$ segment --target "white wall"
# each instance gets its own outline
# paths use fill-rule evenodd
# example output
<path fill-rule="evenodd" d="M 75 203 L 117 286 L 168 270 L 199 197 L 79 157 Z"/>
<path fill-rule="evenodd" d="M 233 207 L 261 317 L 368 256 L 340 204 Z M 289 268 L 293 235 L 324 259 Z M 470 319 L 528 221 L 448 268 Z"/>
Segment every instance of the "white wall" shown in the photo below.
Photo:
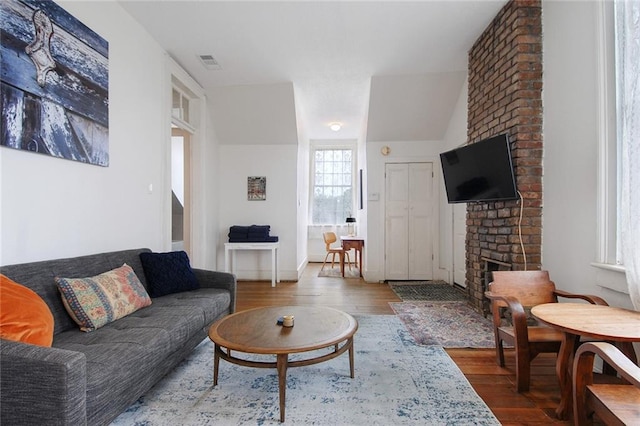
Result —
<path fill-rule="evenodd" d="M 466 71 L 429 73 L 414 75 L 372 76 L 371 81 L 371 86 L 368 109 L 367 141 L 382 142 L 392 140 L 412 141 L 433 140 L 438 140 L 442 138 L 445 132 L 457 99 L 458 93 L 466 78 Z"/>
<path fill-rule="evenodd" d="M 212 115 L 218 136 L 221 144 L 248 145 L 256 145 L 287 144 L 298 145 L 298 136 L 293 83 L 280 83 L 278 84 L 261 84 L 218 87 L 209 91 L 212 95 Z"/>
<path fill-rule="evenodd" d="M 0 264 L 19 263 L 137 247 L 148 247 L 157 251 L 169 248 L 168 230 L 164 229 L 165 217 L 163 191 L 169 191 L 166 171 L 163 166 L 168 152 L 169 129 L 163 108 L 169 91 L 165 71 L 165 54 L 158 44 L 115 2 L 60 2 L 61 6 L 109 42 L 109 137 L 110 166 L 106 168 L 0 147 L 1 181 Z M 149 193 L 149 185 L 153 185 L 153 191 Z"/>
<path fill-rule="evenodd" d="M 435 175 L 435 197 L 442 203 L 436 210 L 436 226 L 442 232 L 435 232 L 434 251 L 434 278 L 450 280 L 451 270 L 451 232 L 443 231 L 442 226 L 451 228 L 450 219 L 451 213 L 442 194 L 444 190 L 442 179 L 439 155 L 449 145 L 458 145 L 466 141 L 466 72 L 431 73 L 416 75 L 390 76 L 372 76 L 366 131 L 363 136 L 366 140 L 365 195 L 365 207 L 360 222 L 364 227 L 366 240 L 364 277 L 368 281 L 384 280 L 384 226 L 385 222 L 384 183 L 385 164 L 396 162 L 433 162 Z M 383 146 L 391 147 L 391 155 L 383 156 L 380 151 Z M 444 252 L 446 258 L 440 259 Z"/>
<path fill-rule="evenodd" d="M 454 209 L 457 209 L 457 214 L 466 214 L 466 204 L 448 204 L 442 173 L 441 163 L 438 161 L 434 169 L 439 177 L 440 191 L 440 256 L 439 269 L 447 276 L 446 281 L 453 284 L 454 251 L 459 256 L 455 257 L 459 259 L 465 257 L 465 245 L 454 245 L 454 234 L 454 223 L 453 219 Z M 446 132 L 442 146 L 442 152 L 447 151 L 458 147 L 465 144 L 467 140 L 468 81 L 465 80 L 457 101 Z M 459 232 L 467 232 L 464 230 L 455 230 Z M 463 286 L 464 283 L 457 283 Z"/>
<path fill-rule="evenodd" d="M 442 151 L 442 141 L 421 141 L 401 142 L 397 141 L 379 142 L 369 142 L 367 144 L 367 195 L 365 203 L 367 204 L 367 236 L 364 254 L 364 278 L 369 282 L 376 282 L 384 279 L 384 253 L 385 193 L 385 163 L 412 162 L 432 162 L 436 171 L 439 163 L 438 153 Z M 440 199 L 440 192 L 442 188 L 441 176 L 436 175 L 434 179 L 435 190 L 434 195 L 436 199 Z M 434 241 L 434 265 L 439 265 L 439 241 Z M 382 146 L 389 146 L 392 152 L 387 156 L 381 155 Z M 444 279 L 439 269 L 434 269 L 434 275 L 435 279 Z M 434 226 L 439 227 L 438 213 L 434 219 Z M 438 233 L 433 234 L 439 239 Z"/>
<path fill-rule="evenodd" d="M 201 263 L 205 269 L 214 270 L 223 270 L 224 264 L 217 263 L 218 255 L 218 242 L 220 238 L 219 220 L 221 204 L 220 197 L 220 148 L 211 114 L 206 114 L 204 128 L 206 132 L 206 139 L 199 147 L 200 151 L 195 153 L 196 158 L 201 158 L 202 181 L 200 185 L 200 190 L 202 202 L 199 206 L 202 217 L 202 224 L 200 228 L 201 248 L 202 256 Z M 206 110 L 210 111 L 212 107 L 210 100 L 206 99 Z"/>
<path fill-rule="evenodd" d="M 297 280 L 301 267 L 307 261 L 304 251 L 299 255 L 299 222 L 304 197 L 301 192 L 299 180 L 302 172 L 298 167 L 304 154 L 304 144 L 299 150 L 298 141 L 299 133 L 292 82 L 278 84 L 250 85 L 218 87 L 211 91 L 211 116 L 219 146 L 217 165 L 220 169 L 219 178 L 216 184 L 219 204 L 216 247 L 218 269 L 224 264 L 224 243 L 228 241 L 229 226 L 238 225 L 271 225 L 271 235 L 278 236 L 280 242 L 279 259 L 281 278 L 285 280 Z M 239 252 L 235 271 L 239 279 L 271 280 L 271 257 L 268 251 Z M 248 176 L 267 176 L 267 199 L 263 201 L 247 201 L 247 180 Z"/>
<path fill-rule="evenodd" d="M 309 259 L 307 246 L 309 217 L 308 213 L 309 195 L 309 143 L 308 139 L 301 139 L 298 149 L 297 160 L 297 192 L 296 196 L 297 220 L 297 236 L 296 259 L 297 278 L 300 277 Z"/>
<path fill-rule="evenodd" d="M 595 2 L 567 2 L 543 1 L 544 61 L 543 101 L 544 149 L 543 268 L 548 269 L 557 286 L 567 291 L 600 295 L 611 304 L 631 308 L 629 295 L 603 287 L 625 288 L 623 273 L 609 271 L 591 266 L 597 255 L 597 184 L 598 162 L 599 67 L 597 34 L 599 4 Z"/>
<path fill-rule="evenodd" d="M 366 109 L 361 126 L 361 132 L 357 141 L 357 162 L 358 166 L 356 202 L 358 208 L 354 214 L 358 224 L 356 230 L 358 235 L 362 237 L 366 242 L 368 238 L 368 205 L 367 201 L 368 181 L 367 154 L 368 123 L 369 117 L 368 109 Z M 366 100 L 367 106 L 370 102 L 370 91 L 367 91 Z M 362 198 L 362 206 L 359 205 Z M 362 169 L 362 176 L 359 174 Z M 368 85 L 371 86 L 371 81 Z"/>
<path fill-rule="evenodd" d="M 285 280 L 297 280 L 297 193 L 297 145 L 220 145 L 220 166 L 221 178 L 219 184 L 220 207 L 219 220 L 218 265 L 224 265 L 224 243 L 228 241 L 229 228 L 234 225 L 271 225 L 271 236 L 278 236 L 280 241 L 280 266 L 281 278 Z M 271 280 L 271 258 L 270 251 L 238 251 L 235 271 L 239 279 L 264 280 Z M 247 201 L 247 180 L 248 176 L 266 176 L 266 201 Z"/>
<path fill-rule="evenodd" d="M 306 114 L 299 99 L 300 95 L 299 88 L 294 86 L 294 98 L 296 118 L 296 123 L 298 139 L 297 172 L 297 243 L 296 255 L 297 277 L 299 279 L 309 260 L 307 245 L 309 216 L 308 212 L 310 179 L 310 142 L 307 132 L 307 128 L 303 118 Z"/>

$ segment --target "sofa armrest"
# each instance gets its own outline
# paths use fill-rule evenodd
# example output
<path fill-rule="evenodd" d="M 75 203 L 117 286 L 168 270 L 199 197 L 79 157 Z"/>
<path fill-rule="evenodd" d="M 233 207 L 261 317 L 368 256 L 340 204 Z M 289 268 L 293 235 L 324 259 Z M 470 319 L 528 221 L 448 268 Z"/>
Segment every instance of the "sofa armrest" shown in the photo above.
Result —
<path fill-rule="evenodd" d="M 41 424 L 86 425 L 86 356 L 82 353 L 51 347 L 45 347 L 0 339 L 0 424 Z"/>
<path fill-rule="evenodd" d="M 193 270 L 199 283 L 202 288 L 217 288 L 229 290 L 231 299 L 230 310 L 231 313 L 235 312 L 236 308 L 236 298 L 237 284 L 235 276 L 232 274 L 224 272 L 204 270 L 202 269 L 193 268 Z"/>

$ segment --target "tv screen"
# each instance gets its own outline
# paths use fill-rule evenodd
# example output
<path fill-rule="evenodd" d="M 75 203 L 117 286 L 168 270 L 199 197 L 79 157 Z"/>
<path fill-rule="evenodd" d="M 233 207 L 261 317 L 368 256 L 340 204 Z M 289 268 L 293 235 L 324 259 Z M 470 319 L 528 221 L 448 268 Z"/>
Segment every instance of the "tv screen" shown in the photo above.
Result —
<path fill-rule="evenodd" d="M 502 134 L 440 154 L 448 203 L 456 203 L 486 201 L 513 200 L 518 198 L 517 189 L 512 163 L 508 134 Z"/>

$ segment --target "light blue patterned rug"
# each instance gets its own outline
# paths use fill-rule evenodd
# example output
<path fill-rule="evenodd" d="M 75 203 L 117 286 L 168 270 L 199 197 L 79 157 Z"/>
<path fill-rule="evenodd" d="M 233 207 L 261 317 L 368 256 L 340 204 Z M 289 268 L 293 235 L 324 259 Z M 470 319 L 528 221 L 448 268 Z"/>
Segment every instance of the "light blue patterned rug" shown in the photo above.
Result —
<path fill-rule="evenodd" d="M 349 377 L 348 353 L 324 363 L 304 367 L 290 368 L 287 374 L 286 425 L 500 425 L 496 418 L 476 393 L 456 365 L 440 346 L 418 346 L 399 319 L 392 315 L 356 315 L 360 327 L 355 336 L 355 379 Z M 207 338 L 191 355 L 137 402 L 115 420 L 114 425 L 255 425 L 279 424 L 278 380 L 275 370 L 236 366 L 221 360 L 218 386 L 212 388 L 213 345 Z"/>

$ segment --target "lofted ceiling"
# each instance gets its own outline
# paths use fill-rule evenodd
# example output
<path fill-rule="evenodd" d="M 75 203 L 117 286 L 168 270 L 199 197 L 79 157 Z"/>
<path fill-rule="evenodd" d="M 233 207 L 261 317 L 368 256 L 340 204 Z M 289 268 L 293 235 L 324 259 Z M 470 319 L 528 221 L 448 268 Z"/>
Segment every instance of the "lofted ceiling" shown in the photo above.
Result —
<path fill-rule="evenodd" d="M 459 95 L 465 74 L 468 50 L 504 4 L 505 0 L 366 1 L 256 1 L 142 1 L 120 0 L 121 4 L 204 89 L 211 97 L 220 87 L 292 83 L 295 94 L 295 109 L 309 139 L 358 139 L 369 130 L 368 139 L 407 140 L 432 140 L 441 138 L 444 125 L 443 108 L 452 108 Z M 198 55 L 213 55 L 220 69 L 206 69 Z M 327 124 L 340 121 L 344 127 L 338 132 L 330 131 Z M 404 102 L 413 96 L 432 97 L 428 100 Z M 411 110 L 417 104 L 425 110 L 417 114 Z M 394 123 L 402 123 L 395 132 L 390 127 Z"/>

